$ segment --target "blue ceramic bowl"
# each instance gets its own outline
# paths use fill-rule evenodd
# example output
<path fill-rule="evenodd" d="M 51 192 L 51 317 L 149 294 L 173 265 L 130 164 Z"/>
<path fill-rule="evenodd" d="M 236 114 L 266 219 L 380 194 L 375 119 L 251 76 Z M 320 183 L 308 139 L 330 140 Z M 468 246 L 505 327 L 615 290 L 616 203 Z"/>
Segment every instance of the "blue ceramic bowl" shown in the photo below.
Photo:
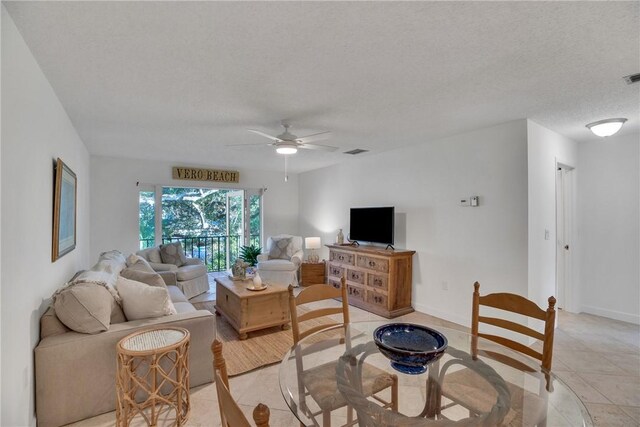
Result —
<path fill-rule="evenodd" d="M 373 334 L 374 341 L 378 347 L 379 351 L 390 360 L 393 368 L 401 372 L 409 374 L 421 374 L 427 370 L 427 365 L 439 359 L 444 353 L 448 345 L 446 337 L 436 330 L 420 325 L 405 323 L 393 323 L 378 327 Z"/>

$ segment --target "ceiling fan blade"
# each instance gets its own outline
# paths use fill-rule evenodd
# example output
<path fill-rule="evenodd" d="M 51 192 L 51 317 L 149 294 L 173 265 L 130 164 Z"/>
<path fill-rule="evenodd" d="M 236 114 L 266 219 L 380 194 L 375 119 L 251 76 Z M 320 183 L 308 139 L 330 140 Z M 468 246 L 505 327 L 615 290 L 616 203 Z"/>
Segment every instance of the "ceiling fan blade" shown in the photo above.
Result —
<path fill-rule="evenodd" d="M 248 131 L 265 137 L 275 141 L 280 141 L 280 139 L 274 136 L 272 136 L 260 131 L 251 129 L 248 129 Z"/>
<path fill-rule="evenodd" d="M 243 147 L 247 147 L 266 146 L 264 147 L 273 145 L 273 143 L 251 143 L 249 144 L 228 144 L 224 146 L 227 147 L 232 148 Z"/>
<path fill-rule="evenodd" d="M 309 142 L 317 141 L 326 139 L 330 137 L 332 132 L 328 131 L 324 131 L 326 132 L 322 132 L 301 137 L 296 140 L 299 142 L 305 144 Z"/>
<path fill-rule="evenodd" d="M 329 146 L 325 145 L 313 144 L 299 144 L 298 147 L 299 148 L 317 150 L 326 151 L 330 152 L 334 151 L 338 149 L 338 147 Z"/>

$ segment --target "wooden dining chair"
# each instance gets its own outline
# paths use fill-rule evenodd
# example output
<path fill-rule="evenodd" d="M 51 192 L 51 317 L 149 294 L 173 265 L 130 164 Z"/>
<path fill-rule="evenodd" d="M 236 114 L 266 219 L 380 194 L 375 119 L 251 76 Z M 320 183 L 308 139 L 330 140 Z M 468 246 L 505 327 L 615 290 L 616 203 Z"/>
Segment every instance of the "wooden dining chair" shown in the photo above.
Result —
<path fill-rule="evenodd" d="M 212 344 L 211 348 L 214 360 L 213 366 L 221 420 L 223 427 L 252 427 L 242 411 L 230 393 L 229 384 L 225 360 L 222 353 L 222 343 L 216 339 Z M 257 427 L 269 427 L 270 409 L 265 405 L 261 403 L 254 408 L 253 417 L 255 423 Z"/>
<path fill-rule="evenodd" d="M 295 352 L 298 382 L 298 391 L 300 395 L 301 408 L 313 422 L 315 426 L 319 426 L 316 417 L 322 414 L 322 427 L 331 427 L 331 412 L 341 408 L 347 406 L 347 422 L 343 426 L 350 426 L 358 423 L 353 417 L 353 408 L 347 405 L 346 401 L 338 389 L 335 377 L 337 361 L 328 363 L 305 370 L 303 364 L 304 356 L 327 348 L 336 344 L 336 340 L 345 345 L 345 350 L 350 350 L 350 341 L 349 336 L 346 332 L 343 338 L 329 338 L 310 345 L 301 350 L 297 347 Z M 305 287 L 298 295 L 294 297 L 293 287 L 289 285 L 289 299 L 294 347 L 304 338 L 312 334 L 343 324 L 346 328 L 349 323 L 349 309 L 346 283 L 343 277 L 339 289 L 329 284 L 318 284 Z M 396 375 L 391 374 L 364 362 L 362 372 L 363 383 L 361 388 L 367 395 L 380 403 L 383 407 L 398 410 L 398 380 Z M 331 300 L 341 298 L 341 307 L 323 307 L 298 313 L 299 307 L 311 303 L 326 300 Z M 327 316 L 342 314 L 342 322 L 334 321 L 310 327 L 302 331 L 299 325 L 303 322 Z M 387 388 L 391 388 L 391 398 L 387 400 L 376 395 Z M 309 408 L 306 401 L 307 395 L 311 397 L 319 409 L 314 411 Z"/>
<path fill-rule="evenodd" d="M 536 420 L 538 426 L 546 425 L 546 412 L 547 408 L 546 391 L 551 391 L 550 373 L 552 360 L 555 320 L 555 309 L 556 299 L 552 296 L 548 298 L 548 306 L 546 311 L 533 302 L 519 295 L 510 293 L 495 293 L 481 296 L 479 292 L 480 283 L 474 282 L 471 329 L 472 338 L 471 353 L 475 360 L 480 356 L 508 365 L 522 372 L 531 374 L 540 378 L 540 385 L 537 395 L 507 381 L 506 385 L 509 390 L 512 410 L 509 421 L 518 424 L 524 418 L 523 409 L 524 401 L 529 402 L 526 415 Z M 475 386 L 478 381 L 484 381 L 470 369 L 464 369 L 448 374 L 447 370 L 456 365 L 456 361 L 452 360 L 444 364 L 440 372 L 440 383 L 442 387 L 442 395 L 454 402 L 439 409 L 441 411 L 457 403 L 469 410 L 470 415 L 481 413 L 480 406 L 492 404 L 490 396 L 470 396 L 472 390 L 482 389 L 481 385 Z M 544 322 L 544 333 L 539 332 L 527 326 L 503 318 L 480 315 L 480 306 L 490 307 L 536 319 Z M 490 325 L 523 335 L 528 338 L 533 338 L 542 342 L 542 352 L 496 333 L 479 332 L 479 323 Z M 539 361 L 541 369 L 535 369 L 531 363 L 526 363 L 488 348 L 483 349 L 478 347 L 478 338 L 489 340 Z"/>

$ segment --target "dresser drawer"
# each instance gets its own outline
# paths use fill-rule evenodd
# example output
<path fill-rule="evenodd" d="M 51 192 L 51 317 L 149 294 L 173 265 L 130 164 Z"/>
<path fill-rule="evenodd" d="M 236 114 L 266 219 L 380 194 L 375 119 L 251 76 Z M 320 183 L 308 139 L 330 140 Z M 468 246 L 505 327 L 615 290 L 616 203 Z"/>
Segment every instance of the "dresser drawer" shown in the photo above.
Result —
<path fill-rule="evenodd" d="M 334 261 L 343 264 L 355 265 L 355 255 L 353 254 L 342 252 L 334 251 L 330 251 L 330 261 Z"/>
<path fill-rule="evenodd" d="M 342 281 L 331 278 L 328 278 L 327 282 L 331 285 L 337 289 L 340 289 L 341 287 L 341 282 Z"/>
<path fill-rule="evenodd" d="M 357 259 L 357 266 L 360 267 L 382 272 L 389 272 L 389 261 L 386 259 L 377 258 L 364 255 L 360 255 Z"/>
<path fill-rule="evenodd" d="M 364 297 L 365 291 L 361 288 L 349 285 L 347 286 L 348 298 L 351 300 L 356 299 L 362 301 L 364 301 Z"/>
<path fill-rule="evenodd" d="M 365 283 L 365 273 L 360 271 L 348 269 L 347 272 L 347 278 L 346 276 L 347 281 L 353 282 L 364 285 Z"/>
<path fill-rule="evenodd" d="M 388 287 L 388 276 L 385 275 L 369 274 L 367 276 L 367 285 L 380 290 L 387 291 Z"/>
<path fill-rule="evenodd" d="M 333 277 L 341 278 L 344 277 L 345 272 L 345 268 L 339 266 L 334 264 L 330 263 L 328 269 L 328 276 Z"/>
<path fill-rule="evenodd" d="M 369 303 L 382 308 L 387 309 L 387 296 L 376 292 L 370 291 L 368 291 L 366 297 L 366 301 Z"/>

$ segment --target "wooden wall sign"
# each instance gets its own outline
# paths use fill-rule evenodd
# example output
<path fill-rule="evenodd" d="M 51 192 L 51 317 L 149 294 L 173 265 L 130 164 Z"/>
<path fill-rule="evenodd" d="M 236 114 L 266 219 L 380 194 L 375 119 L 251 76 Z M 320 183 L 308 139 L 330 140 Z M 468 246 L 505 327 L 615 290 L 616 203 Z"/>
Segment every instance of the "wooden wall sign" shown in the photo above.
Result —
<path fill-rule="evenodd" d="M 196 168 L 188 167 L 172 167 L 172 175 L 173 179 L 184 180 L 206 181 L 219 182 L 224 182 L 239 183 L 239 171 L 232 171 Z"/>

